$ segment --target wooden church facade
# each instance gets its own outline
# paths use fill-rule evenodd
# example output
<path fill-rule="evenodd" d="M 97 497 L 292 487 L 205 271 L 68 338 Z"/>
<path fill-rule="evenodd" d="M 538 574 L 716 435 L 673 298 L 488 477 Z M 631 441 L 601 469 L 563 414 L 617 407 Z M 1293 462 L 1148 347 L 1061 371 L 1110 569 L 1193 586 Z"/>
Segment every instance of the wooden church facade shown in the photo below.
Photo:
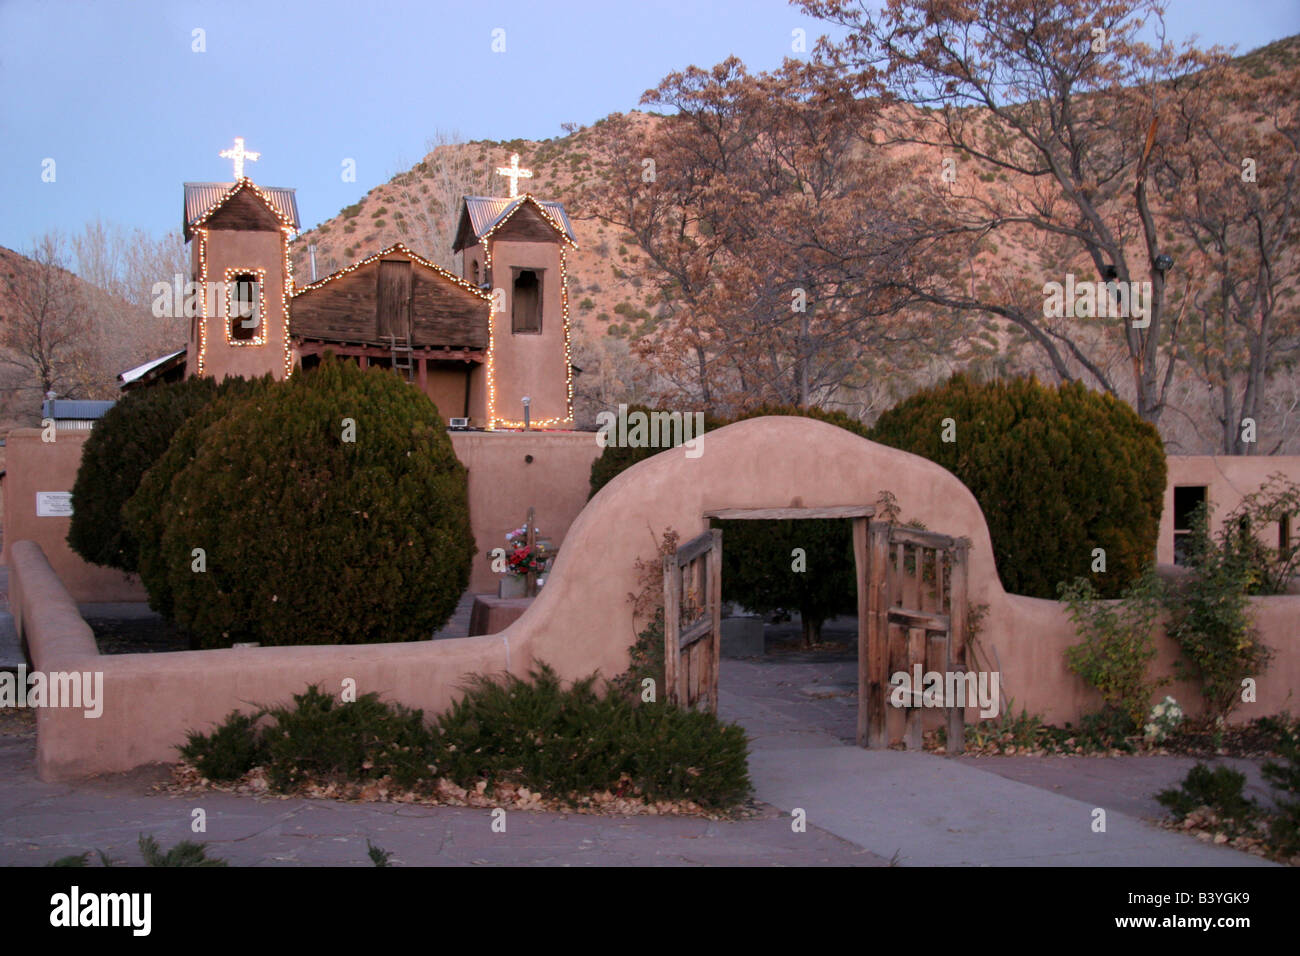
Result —
<path fill-rule="evenodd" d="M 464 197 L 453 251 L 462 254 L 464 276 L 455 276 L 399 242 L 303 287 L 294 286 L 289 244 L 300 226 L 293 189 L 261 188 L 245 177 L 233 183 L 186 183 L 184 233 L 191 244 L 191 278 L 208 290 L 193 321 L 184 360 L 184 375 L 284 377 L 317 364 L 326 351 L 399 374 L 428 395 L 444 419 L 465 418 L 473 428 L 521 427 L 526 403 L 531 426 L 562 427 L 572 424 L 572 375 L 565 254 L 577 244 L 562 204 L 523 197 Z"/>

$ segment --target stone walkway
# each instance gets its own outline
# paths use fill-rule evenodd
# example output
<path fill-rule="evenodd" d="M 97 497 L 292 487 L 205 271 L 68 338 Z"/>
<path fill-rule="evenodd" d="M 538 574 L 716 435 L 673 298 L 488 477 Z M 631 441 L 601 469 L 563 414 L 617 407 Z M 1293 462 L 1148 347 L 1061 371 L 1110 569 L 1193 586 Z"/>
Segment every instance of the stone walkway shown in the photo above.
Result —
<path fill-rule="evenodd" d="M 720 716 L 743 724 L 751 738 L 750 769 L 758 799 L 788 813 L 803 808 L 809 823 L 901 865 L 950 866 L 1042 865 L 1057 866 L 1268 866 L 1259 858 L 1156 828 L 1151 821 L 1165 813 L 1151 795 L 1180 781 L 1195 761 L 1182 758 L 948 758 L 930 753 L 863 750 L 851 744 L 856 732 L 856 661 L 844 658 L 822 662 L 779 661 L 769 658 L 723 662 Z M 1106 832 L 1092 832 L 1095 809 L 1105 810 Z"/>

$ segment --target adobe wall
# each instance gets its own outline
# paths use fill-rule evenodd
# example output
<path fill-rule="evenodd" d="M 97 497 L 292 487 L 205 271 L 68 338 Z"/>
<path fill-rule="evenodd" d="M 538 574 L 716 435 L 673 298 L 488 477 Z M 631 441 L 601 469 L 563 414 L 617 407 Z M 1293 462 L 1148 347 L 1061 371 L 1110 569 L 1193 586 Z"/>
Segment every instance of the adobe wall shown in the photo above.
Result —
<path fill-rule="evenodd" d="M 1211 531 L 1218 532 L 1225 515 L 1237 507 L 1245 496 L 1258 490 L 1273 474 L 1282 473 L 1291 481 L 1300 482 L 1300 456 L 1169 456 L 1167 460 L 1168 473 L 1157 550 L 1157 562 L 1172 564 L 1174 560 L 1174 486 L 1205 486 L 1207 501 L 1212 504 Z M 1277 524 L 1259 530 L 1261 539 L 1273 547 L 1277 547 Z M 1292 532 L 1300 534 L 1300 521 Z"/>
<path fill-rule="evenodd" d="M 704 511 L 724 507 L 808 507 L 872 503 L 885 488 L 896 494 L 906 519 L 918 519 L 934 530 L 971 539 L 969 599 L 990 606 L 975 663 L 1001 669 L 1005 694 L 1021 707 L 1059 724 L 1097 707 L 1096 697 L 1064 664 L 1063 651 L 1078 640 L 1061 604 L 1003 593 L 996 575 L 987 528 L 975 498 L 952 474 L 924 459 L 870 442 L 833 426 L 806 418 L 770 417 L 745 421 L 708 434 L 698 459 L 679 448 L 640 462 L 609 483 L 572 522 L 548 584 L 522 618 L 498 634 L 455 640 L 401 644 L 267 648 L 101 657 L 86 649 L 87 631 L 37 544 L 19 541 L 12 546 L 11 591 L 13 610 L 40 670 L 96 669 L 104 672 L 104 714 L 95 720 L 67 708 L 42 711 L 38 719 L 38 770 L 43 779 L 68 778 L 173 759 L 187 729 L 207 730 L 232 710 L 286 700 L 313 681 L 335 690 L 350 676 L 358 689 L 436 713 L 449 706 L 470 673 L 524 673 L 537 661 L 547 661 L 567 680 L 598 670 L 609 677 L 623 671 L 636 628 L 626 596 L 638 588 L 636 561 L 653 557 L 661 532 L 671 527 L 687 538 L 705 529 Z M 1277 659 L 1259 679 L 1259 702 L 1238 709 L 1239 721 L 1296 706 L 1290 691 L 1300 685 L 1300 595 L 1254 599 L 1253 604 Z M 474 481 L 474 462 L 507 462 L 541 436 L 459 435 Z M 1163 641 L 1157 670 L 1168 674 L 1173 648 Z M 1195 697 L 1176 684 L 1169 690 L 1191 709 Z M 555 456 L 585 454 L 575 440 Z"/>
<path fill-rule="evenodd" d="M 468 471 L 470 514 L 477 550 L 469 587 L 473 593 L 496 592 L 499 575 L 493 572 L 488 554 L 492 548 L 505 547 L 505 533 L 523 524 L 529 506 L 535 507 L 535 522 L 545 536 L 562 548 L 569 528 L 586 504 L 591 464 L 601 452 L 594 433 L 498 431 L 490 432 L 449 432 L 455 452 Z"/>
<path fill-rule="evenodd" d="M 587 502 L 591 464 L 601 451 L 592 432 L 449 432 L 454 450 L 469 472 L 470 516 L 478 552 L 473 565 L 469 589 L 475 593 L 496 593 L 498 579 L 486 555 L 492 548 L 505 546 L 505 533 L 523 524 L 529 505 L 534 506 L 538 526 L 557 546 L 562 545 L 567 529 Z M 71 491 L 88 431 L 59 432 L 56 443 L 43 443 L 40 429 L 17 429 L 10 433 L 4 492 L 4 564 L 10 564 L 10 543 L 24 539 L 37 542 L 76 602 L 145 601 L 146 595 L 136 576 L 89 564 L 72 551 L 66 541 L 70 518 L 36 517 L 36 491 Z"/>
<path fill-rule="evenodd" d="M 3 563 L 12 566 L 11 552 L 14 541 L 29 540 L 38 543 L 67 590 L 76 602 L 145 601 L 146 595 L 136 576 L 87 563 L 69 547 L 66 540 L 71 518 L 37 516 L 37 492 L 71 492 L 89 431 L 57 431 L 55 442 L 43 443 L 41 429 L 14 429 L 8 434 L 6 472 L 3 483 L 4 508 Z"/>
<path fill-rule="evenodd" d="M 809 507 L 874 503 L 882 489 L 895 493 L 905 520 L 919 519 L 931 530 L 971 539 L 969 593 L 972 604 L 989 604 L 976 662 L 1001 671 L 1004 693 L 1022 707 L 1055 723 L 1072 722 L 1100 705 L 1099 697 L 1065 666 L 1064 649 L 1080 641 L 1061 603 L 1005 593 L 997 576 L 987 526 L 975 497 L 954 475 L 926 459 L 870 442 L 835 426 L 803 417 L 766 417 L 741 422 L 707 434 L 702 456 L 690 460 L 682 448 L 655 456 L 625 471 L 601 490 L 572 525 L 548 583 L 526 615 L 504 632 L 518 652 L 553 664 L 568 677 L 600 670 L 609 677 L 622 671 L 634 632 L 626 596 L 637 589 L 635 560 L 652 556 L 654 544 L 665 529 L 678 530 L 683 541 L 706 529 L 703 511 L 719 508 Z M 1259 680 L 1257 704 L 1242 707 L 1235 718 L 1244 720 L 1296 706 L 1290 691 L 1300 687 L 1300 595 L 1253 599 L 1260 625 L 1278 656 Z M 1161 637 L 1155 673 L 1171 675 L 1175 646 Z M 1192 689 L 1176 684 L 1166 688 L 1195 713 Z"/>

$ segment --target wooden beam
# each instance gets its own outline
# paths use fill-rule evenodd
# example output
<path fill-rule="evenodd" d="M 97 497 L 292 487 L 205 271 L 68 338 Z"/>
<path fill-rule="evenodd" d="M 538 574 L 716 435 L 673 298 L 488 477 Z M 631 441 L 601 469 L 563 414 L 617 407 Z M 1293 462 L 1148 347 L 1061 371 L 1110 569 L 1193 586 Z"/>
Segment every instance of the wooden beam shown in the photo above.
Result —
<path fill-rule="evenodd" d="M 909 628 L 920 628 L 931 631 L 946 632 L 950 629 L 950 616 L 892 606 L 888 611 L 890 623 Z"/>
<path fill-rule="evenodd" d="M 711 531 L 706 531 L 677 548 L 675 559 L 678 568 L 683 567 L 704 553 L 714 545 L 714 538 Z"/>
<path fill-rule="evenodd" d="M 891 535 L 892 542 L 913 545 L 918 547 L 951 549 L 956 545 L 958 539 L 947 535 L 895 525 Z"/>
<path fill-rule="evenodd" d="M 704 517 L 722 520 L 793 520 L 870 518 L 876 513 L 873 506 L 832 506 L 830 507 L 750 509 L 717 509 L 704 512 Z"/>

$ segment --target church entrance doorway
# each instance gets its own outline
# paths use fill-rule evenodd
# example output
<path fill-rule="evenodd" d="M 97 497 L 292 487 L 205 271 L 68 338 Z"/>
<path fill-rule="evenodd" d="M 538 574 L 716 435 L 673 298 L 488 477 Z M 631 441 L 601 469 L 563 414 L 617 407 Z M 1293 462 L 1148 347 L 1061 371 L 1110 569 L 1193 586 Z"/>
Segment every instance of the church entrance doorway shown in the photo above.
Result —
<path fill-rule="evenodd" d="M 923 675 L 941 674 L 949 686 L 966 671 L 968 542 L 945 535 L 872 520 L 876 510 L 868 505 L 815 508 L 722 509 L 705 512 L 704 517 L 731 520 L 844 519 L 852 522 L 858 621 L 858 699 L 857 742 L 861 747 L 882 748 L 899 739 L 910 749 L 921 748 L 923 709 L 936 707 L 934 695 L 922 695 Z M 665 607 L 665 676 L 667 698 L 680 706 L 717 711 L 721 634 L 722 574 L 722 531 L 714 528 L 686 542 L 663 559 Z M 946 706 L 948 752 L 961 752 L 964 736 L 964 706 Z M 904 705 L 890 704 L 904 686 Z M 899 674 L 907 675 L 907 682 L 893 680 Z M 940 695 L 938 705 L 953 703 Z"/>

